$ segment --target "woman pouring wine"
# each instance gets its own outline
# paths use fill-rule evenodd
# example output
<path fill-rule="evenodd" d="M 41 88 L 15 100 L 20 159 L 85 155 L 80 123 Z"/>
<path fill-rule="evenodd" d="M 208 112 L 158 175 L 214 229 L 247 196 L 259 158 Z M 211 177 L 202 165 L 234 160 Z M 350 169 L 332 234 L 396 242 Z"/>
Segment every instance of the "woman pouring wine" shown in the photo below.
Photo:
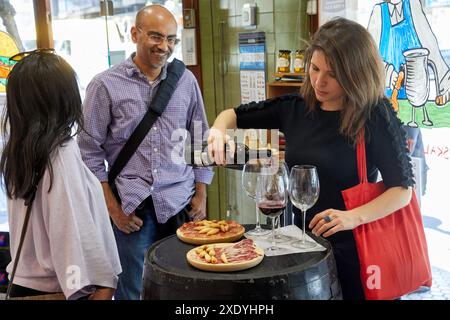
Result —
<path fill-rule="evenodd" d="M 331 242 L 336 262 L 344 299 L 365 299 L 360 274 L 360 267 L 352 230 L 358 226 L 384 217 L 408 204 L 411 198 L 413 181 L 410 160 L 406 150 L 405 134 L 394 112 L 385 97 L 383 66 L 376 45 L 367 30 L 359 24 L 343 18 L 337 18 L 324 24 L 313 37 L 305 56 L 307 75 L 300 95 L 288 95 L 223 111 L 214 122 L 209 138 L 209 155 L 220 165 L 225 159 L 223 144 L 228 141 L 225 133 L 228 128 L 250 128 L 279 129 L 284 133 L 286 140 L 286 162 L 290 168 L 296 165 L 311 165 L 316 166 L 320 181 L 320 195 L 314 206 L 307 211 L 306 222 L 313 234 L 323 236 Z M 356 161 L 356 145 L 358 134 L 365 128 L 368 180 L 374 183 L 380 171 L 387 190 L 371 202 L 346 212 L 341 192 L 359 183 Z"/>

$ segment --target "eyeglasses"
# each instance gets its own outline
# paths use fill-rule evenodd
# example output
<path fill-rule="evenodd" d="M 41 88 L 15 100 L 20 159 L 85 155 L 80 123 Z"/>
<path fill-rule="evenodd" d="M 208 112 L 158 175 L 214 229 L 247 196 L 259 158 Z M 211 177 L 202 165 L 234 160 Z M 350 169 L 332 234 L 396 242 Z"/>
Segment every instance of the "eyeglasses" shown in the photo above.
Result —
<path fill-rule="evenodd" d="M 162 43 L 166 40 L 168 44 L 168 45 L 173 46 L 179 44 L 180 40 L 181 39 L 176 38 L 176 36 L 167 36 L 167 37 L 155 32 L 149 31 L 146 34 L 149 39 L 154 43 L 158 45 Z M 142 32 L 144 31 L 139 27 L 137 27 L 138 30 Z"/>
<path fill-rule="evenodd" d="M 15 61 L 17 62 L 21 60 L 27 56 L 31 54 L 38 53 L 48 53 L 55 54 L 55 49 L 51 48 L 40 48 L 33 50 L 29 51 L 21 52 L 14 55 L 9 58 L 9 61 Z"/>

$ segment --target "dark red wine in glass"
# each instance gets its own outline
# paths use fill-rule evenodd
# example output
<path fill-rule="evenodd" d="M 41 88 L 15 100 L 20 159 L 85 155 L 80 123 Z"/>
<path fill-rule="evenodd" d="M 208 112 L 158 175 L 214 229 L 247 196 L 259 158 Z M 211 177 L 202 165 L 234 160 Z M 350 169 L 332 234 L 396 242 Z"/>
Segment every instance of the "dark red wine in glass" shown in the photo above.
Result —
<path fill-rule="evenodd" d="M 269 201 L 267 202 L 262 202 L 258 204 L 258 207 L 264 215 L 268 216 L 272 218 L 275 218 L 283 212 L 287 204 L 282 202 L 284 201 L 277 201 L 275 202 Z"/>

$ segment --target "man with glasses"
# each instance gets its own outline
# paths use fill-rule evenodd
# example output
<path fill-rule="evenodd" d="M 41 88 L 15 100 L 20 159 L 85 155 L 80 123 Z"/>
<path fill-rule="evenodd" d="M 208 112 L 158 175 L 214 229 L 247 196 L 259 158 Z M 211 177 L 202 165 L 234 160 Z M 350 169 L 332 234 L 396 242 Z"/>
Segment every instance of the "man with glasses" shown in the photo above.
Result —
<path fill-rule="evenodd" d="M 179 40 L 176 38 L 177 24 L 173 15 L 164 7 L 157 5 L 143 7 L 137 14 L 135 24 L 131 30 L 132 39 L 136 46 L 136 51 L 129 59 L 96 76 L 88 86 L 84 103 L 84 118 L 85 132 L 79 135 L 79 144 L 83 159 L 86 164 L 102 183 L 106 201 L 115 234 L 123 271 L 119 278 L 115 299 L 139 299 L 142 286 L 142 277 L 145 252 L 152 243 L 166 236 L 173 234 L 180 225 L 189 219 L 204 219 L 206 215 L 206 185 L 212 181 L 213 173 L 208 169 L 193 168 L 172 161 L 171 154 L 179 142 L 171 139 L 175 130 L 186 129 L 194 137 L 194 125 L 201 128 L 204 133 L 208 128 L 201 94 L 196 79 L 190 71 L 186 70 L 178 82 L 177 87 L 163 113 L 154 124 L 127 164 L 115 180 L 116 196 L 109 185 L 104 160 L 111 166 L 122 148 L 146 112 L 150 101 L 154 96 L 159 85 L 166 77 L 167 61 Z"/>

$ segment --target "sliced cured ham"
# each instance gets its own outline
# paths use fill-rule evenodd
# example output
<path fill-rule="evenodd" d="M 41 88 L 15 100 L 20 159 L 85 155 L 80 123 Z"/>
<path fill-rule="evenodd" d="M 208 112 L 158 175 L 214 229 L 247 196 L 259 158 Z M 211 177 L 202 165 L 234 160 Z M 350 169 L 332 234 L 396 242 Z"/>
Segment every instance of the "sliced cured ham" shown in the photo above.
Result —
<path fill-rule="evenodd" d="M 193 266 L 199 269 L 207 271 L 224 272 L 243 270 L 256 266 L 264 259 L 264 252 L 261 248 L 257 247 L 251 239 L 245 239 L 236 243 L 220 243 L 200 246 L 190 250 L 187 254 L 187 261 Z"/>

